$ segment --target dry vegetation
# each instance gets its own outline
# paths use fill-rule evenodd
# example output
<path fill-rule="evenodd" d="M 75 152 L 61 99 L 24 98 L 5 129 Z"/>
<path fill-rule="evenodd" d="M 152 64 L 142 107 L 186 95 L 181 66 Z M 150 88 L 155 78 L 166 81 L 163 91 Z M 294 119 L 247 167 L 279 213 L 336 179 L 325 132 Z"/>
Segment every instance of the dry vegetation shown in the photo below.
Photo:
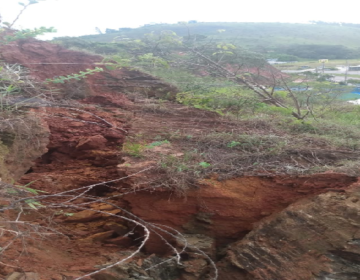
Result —
<path fill-rule="evenodd" d="M 281 112 L 265 111 L 251 116 L 247 115 L 240 118 L 232 115 L 222 116 L 209 112 L 183 107 L 167 101 L 150 100 L 139 100 L 138 107 L 141 118 L 154 123 L 152 127 L 146 128 L 140 120 L 135 122 L 132 133 L 125 147 L 125 152 L 136 161 L 151 161 L 159 174 L 158 178 L 153 180 L 152 185 L 156 187 L 160 186 L 172 189 L 184 195 L 188 188 L 197 187 L 199 180 L 216 174 L 220 180 L 247 175 L 264 176 L 284 174 L 294 175 L 311 174 L 327 171 L 342 172 L 352 175 L 359 175 L 359 166 L 360 147 L 358 143 L 360 136 L 360 132 L 353 123 L 346 124 L 331 112 L 327 115 L 332 118 L 316 120 L 299 121 L 285 115 Z M 354 117 L 358 114 L 356 107 L 348 104 L 338 109 L 349 114 Z M 167 110 L 147 110 L 152 106 L 161 106 Z M 148 147 L 154 143 L 161 147 L 156 150 Z M 130 153 L 129 147 L 133 149 Z"/>

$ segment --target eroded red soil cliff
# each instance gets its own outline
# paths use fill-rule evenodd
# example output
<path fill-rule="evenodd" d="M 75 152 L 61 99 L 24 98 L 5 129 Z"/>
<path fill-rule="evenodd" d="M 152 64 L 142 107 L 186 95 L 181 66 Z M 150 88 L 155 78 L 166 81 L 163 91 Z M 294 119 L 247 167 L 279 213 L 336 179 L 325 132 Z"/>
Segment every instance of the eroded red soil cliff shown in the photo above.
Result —
<path fill-rule="evenodd" d="M 51 239 L 41 236 L 41 242 L 37 240 L 28 242 L 25 253 L 21 241 L 8 252 L 0 271 L 4 276 L 14 270 L 38 272 L 40 279 L 71 279 L 98 270 L 101 265 L 118 261 L 128 252 L 136 251 L 144 237 L 144 231 L 121 218 L 136 216 L 147 223 L 158 224 L 172 228 L 184 234 L 215 260 L 221 257 L 220 250 L 230 243 L 241 239 L 255 228 L 256 230 L 239 242 L 229 251 L 227 261 L 219 262 L 219 268 L 226 267 L 231 273 L 220 274 L 220 279 L 238 279 L 247 274 L 254 279 L 290 279 L 286 273 L 269 271 L 285 269 L 287 259 L 294 256 L 290 261 L 294 267 L 298 259 L 304 260 L 307 250 L 312 250 L 323 231 L 319 230 L 315 237 L 311 235 L 313 225 L 304 222 L 302 231 L 310 231 L 306 236 L 287 237 L 287 243 L 274 233 L 272 227 L 281 227 L 285 234 L 291 234 L 296 227 L 287 233 L 284 228 L 305 220 L 298 215 L 311 216 L 320 211 L 327 195 L 330 200 L 342 199 L 346 190 L 358 180 L 354 177 L 335 173 L 295 176 L 268 175 L 264 176 L 245 176 L 219 181 L 216 174 L 198 182 L 181 197 L 175 191 L 152 183 L 164 179 L 157 168 L 159 158 L 166 156 L 180 157 L 184 155 L 183 147 L 174 140 L 169 146 L 155 147 L 148 146 L 156 137 L 165 135 L 171 141 L 179 134 L 192 136 L 210 130 L 223 132 L 233 130 L 232 124 L 213 113 L 187 108 L 171 102 L 159 103 L 139 95 L 158 96 L 174 92 L 174 88 L 150 76 L 134 70 L 121 69 L 114 71 L 107 70 L 95 74 L 85 81 L 60 87 L 62 98 L 77 97 L 79 102 L 68 101 L 67 105 L 44 107 L 33 109 L 49 131 L 48 151 L 36 160 L 19 182 L 25 184 L 32 182 L 32 188 L 45 191 L 49 194 L 63 194 L 48 198 L 49 207 L 29 216 L 25 220 L 53 227 L 65 236 L 52 235 Z M 59 46 L 34 40 L 26 40 L 2 49 L 1 58 L 8 63 L 18 63 L 27 67 L 35 78 L 41 80 L 93 68 L 102 61 L 101 57 L 63 49 Z M 198 256 L 192 251 L 182 254 L 185 260 L 185 266 L 173 270 L 151 276 L 146 268 L 155 261 L 147 257 L 154 253 L 162 257 L 172 254 L 171 248 L 153 232 L 141 253 L 123 266 L 130 269 L 104 272 L 93 279 L 129 279 L 130 271 L 138 270 L 138 275 L 153 279 L 206 279 L 207 275 L 215 275 L 209 269 L 210 260 Z M 282 256 L 279 248 L 268 249 L 282 258 L 273 266 L 274 259 L 261 256 L 244 258 L 245 251 L 254 255 L 264 245 L 274 247 L 270 236 L 276 236 L 276 246 L 283 242 L 289 252 Z M 141 157 L 125 156 L 121 149 L 126 141 L 132 142 L 135 137 L 141 139 L 142 151 Z M 65 193 L 76 197 L 76 205 L 69 206 Z M 181 246 L 168 234 L 163 234 L 172 246 Z M 262 226 L 267 228 L 265 236 L 257 237 Z M 303 208 L 310 203 L 315 205 L 308 214 Z M 312 240 L 306 245 L 299 245 L 305 237 Z M 319 276 L 321 271 L 331 271 L 326 268 L 315 271 Z M 265 217 L 267 222 L 263 225 L 257 226 Z M 306 275 L 294 269 L 292 274 Z M 331 231 L 331 217 L 326 227 Z M 348 239 L 339 241 L 343 247 Z M 90 188 L 79 189 L 93 184 L 97 185 Z M 304 271 L 311 264 L 304 263 Z M 284 210 L 298 200 L 296 205 Z M 246 130 L 246 126 L 235 129 Z M 289 218 L 278 218 L 286 214 Z M 346 234 L 354 231 L 345 229 Z M 317 195 L 331 191 L 331 194 Z M 318 257 L 321 253 L 313 252 Z"/>

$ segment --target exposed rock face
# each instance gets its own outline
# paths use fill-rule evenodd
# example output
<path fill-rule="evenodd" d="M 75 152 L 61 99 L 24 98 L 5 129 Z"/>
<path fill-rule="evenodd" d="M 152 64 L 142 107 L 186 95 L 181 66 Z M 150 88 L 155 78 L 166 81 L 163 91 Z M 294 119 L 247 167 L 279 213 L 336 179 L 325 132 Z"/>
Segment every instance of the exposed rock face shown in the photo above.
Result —
<path fill-rule="evenodd" d="M 177 197 L 169 192 L 161 191 L 149 192 L 141 191 L 123 197 L 129 204 L 133 213 L 147 221 L 167 225 L 187 233 L 202 233 L 216 238 L 217 247 L 239 239 L 253 229 L 255 223 L 268 216 L 282 210 L 292 203 L 300 199 L 313 196 L 331 190 L 343 191 L 357 179 L 341 174 L 328 173 L 311 176 L 291 177 L 287 176 L 265 177 L 243 177 L 219 182 L 215 180 L 205 180 L 203 185 L 197 190 L 188 191 L 186 198 Z M 147 247 L 150 252 L 162 253 L 165 248 L 155 241 L 148 243 Z"/>
<path fill-rule="evenodd" d="M 166 259 L 162 259 L 154 255 L 152 255 L 146 258 L 142 258 L 126 263 L 122 265 L 116 266 L 104 272 L 99 273 L 91 277 L 96 280 L 116 280 L 120 279 L 137 280 L 180 280 L 178 279 L 185 280 L 187 279 L 180 277 L 181 273 L 175 261 L 166 261 L 165 263 Z M 157 266 L 157 269 L 147 269 L 154 266 Z M 163 263 L 160 265 L 158 264 Z"/>
<path fill-rule="evenodd" d="M 287 280 L 291 279 L 304 280 L 314 279 L 318 280 L 333 279 L 360 279 L 360 186 L 357 182 L 353 187 L 345 192 L 330 192 L 305 200 L 300 201 L 290 206 L 279 214 L 271 216 L 240 241 L 231 245 L 227 254 L 227 260 L 234 266 L 241 269 L 239 275 L 244 270 L 252 275 L 251 279 L 282 280 Z"/>
<path fill-rule="evenodd" d="M 32 168 L 32 172 L 22 178 L 22 182 L 25 183 L 39 179 L 33 186 L 37 188 L 51 192 L 62 190 L 67 190 L 86 185 L 118 178 L 121 174 L 117 167 L 118 163 L 121 162 L 120 152 L 120 148 L 123 143 L 128 126 L 123 116 L 118 112 L 118 118 L 114 119 L 112 113 L 103 112 L 94 108 L 89 107 L 80 111 L 61 108 L 42 108 L 38 110 L 38 115 L 42 116 L 49 126 L 51 134 L 50 138 L 50 142 L 47 147 L 49 151 L 37 160 L 37 164 Z M 103 122 L 92 114 L 104 119 L 110 120 L 113 127 Z"/>

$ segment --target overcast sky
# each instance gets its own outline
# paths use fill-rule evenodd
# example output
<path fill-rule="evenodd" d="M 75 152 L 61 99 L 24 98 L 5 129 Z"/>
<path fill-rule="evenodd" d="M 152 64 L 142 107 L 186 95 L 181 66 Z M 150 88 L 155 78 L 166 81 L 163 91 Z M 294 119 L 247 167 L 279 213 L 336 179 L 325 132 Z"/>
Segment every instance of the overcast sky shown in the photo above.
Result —
<path fill-rule="evenodd" d="M 360 23 L 359 11 L 355 0 L 332 1 L 328 0 L 228 0 L 182 0 L 176 1 L 170 0 L 85 0 L 45 0 L 37 4 L 31 5 L 18 22 L 16 27 L 31 28 L 43 26 L 56 28 L 59 32 L 54 36 L 76 36 L 88 34 L 94 34 L 96 26 L 103 31 L 107 28 L 117 29 L 121 27 L 137 27 L 149 23 L 174 23 L 180 21 L 196 20 L 206 22 L 296 22 L 300 23 L 315 20 Z M 0 0 L 0 13 L 5 21 L 11 22 L 16 16 L 21 7 L 18 2 L 22 0 Z"/>

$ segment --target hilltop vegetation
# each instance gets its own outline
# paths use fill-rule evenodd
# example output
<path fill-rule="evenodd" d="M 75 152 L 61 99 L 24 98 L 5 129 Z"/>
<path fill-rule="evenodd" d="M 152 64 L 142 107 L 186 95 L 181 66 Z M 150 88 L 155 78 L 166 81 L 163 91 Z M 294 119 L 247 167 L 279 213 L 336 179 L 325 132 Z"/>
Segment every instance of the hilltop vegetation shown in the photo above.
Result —
<path fill-rule="evenodd" d="M 242 46 L 265 55 L 270 58 L 275 58 L 285 54 L 294 56 L 304 59 L 318 59 L 325 58 L 334 59 L 359 58 L 360 56 L 358 41 L 360 41 L 360 29 L 358 25 L 345 24 L 341 25 L 337 24 L 327 24 L 319 22 L 311 24 L 285 23 L 201 23 L 190 21 L 189 23 L 167 24 L 157 24 L 147 25 L 137 28 L 132 28 L 108 29 L 106 34 L 82 36 L 81 39 L 90 42 L 107 43 L 115 41 L 122 41 L 130 39 L 138 39 L 149 33 L 153 33 L 157 34 L 165 30 L 170 30 L 181 36 L 195 36 L 199 39 L 211 38 L 214 42 L 226 42 Z"/>

